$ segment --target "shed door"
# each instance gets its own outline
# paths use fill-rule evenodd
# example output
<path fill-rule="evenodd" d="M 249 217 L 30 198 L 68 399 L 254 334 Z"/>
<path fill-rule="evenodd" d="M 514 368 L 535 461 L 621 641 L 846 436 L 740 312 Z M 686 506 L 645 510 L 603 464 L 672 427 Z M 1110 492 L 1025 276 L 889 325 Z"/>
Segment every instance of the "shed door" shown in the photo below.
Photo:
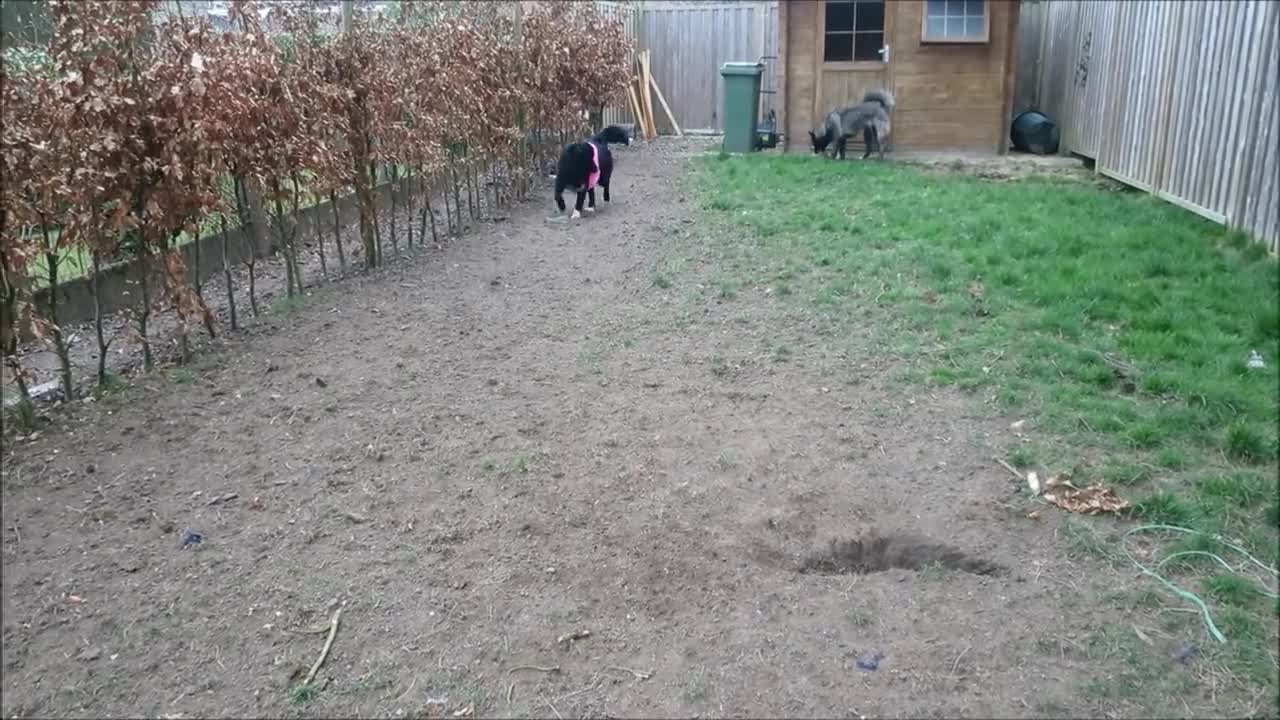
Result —
<path fill-rule="evenodd" d="M 892 17 L 895 3 L 887 3 L 883 0 L 823 0 L 818 22 L 817 43 L 817 83 L 814 112 L 815 126 L 833 109 L 859 102 L 866 90 L 890 87 L 889 69 L 893 51 L 886 44 L 891 35 Z M 860 137 L 850 145 L 862 146 Z"/>

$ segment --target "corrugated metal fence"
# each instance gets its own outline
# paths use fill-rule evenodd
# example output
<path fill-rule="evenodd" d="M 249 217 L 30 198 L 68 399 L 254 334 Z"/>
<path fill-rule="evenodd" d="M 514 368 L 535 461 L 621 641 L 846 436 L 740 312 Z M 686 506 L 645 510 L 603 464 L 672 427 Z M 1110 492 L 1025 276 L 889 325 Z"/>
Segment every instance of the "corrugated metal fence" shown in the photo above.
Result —
<path fill-rule="evenodd" d="M 724 62 L 753 62 L 765 59 L 763 82 L 762 115 L 773 109 L 776 72 L 778 0 L 730 2 L 645 2 L 639 8 L 638 47 L 650 50 L 652 72 L 682 130 L 722 132 L 723 82 L 718 70 Z M 657 118 L 660 125 L 665 125 L 665 117 L 660 111 Z"/>
<path fill-rule="evenodd" d="M 1019 64 L 1032 63 L 1039 70 L 1034 93 L 1020 88 L 1018 95 L 1030 97 L 1061 126 L 1064 150 L 1095 159 L 1099 172 L 1145 190 L 1217 222 L 1241 229 L 1274 252 L 1280 251 L 1280 100 L 1277 89 L 1280 78 L 1280 4 L 1263 0 L 1164 2 L 1078 2 L 1054 0 L 1027 6 L 1019 32 L 1038 36 L 1021 38 Z"/>

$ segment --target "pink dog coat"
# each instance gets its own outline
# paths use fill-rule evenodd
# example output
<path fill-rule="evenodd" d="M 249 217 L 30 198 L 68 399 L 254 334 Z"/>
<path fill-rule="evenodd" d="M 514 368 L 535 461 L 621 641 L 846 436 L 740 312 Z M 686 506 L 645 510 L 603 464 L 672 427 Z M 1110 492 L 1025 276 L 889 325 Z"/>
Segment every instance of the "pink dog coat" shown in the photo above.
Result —
<path fill-rule="evenodd" d="M 599 150 L 594 143 L 589 142 L 592 152 L 593 169 L 588 176 L 586 189 L 589 190 L 597 186 L 600 176 Z"/>

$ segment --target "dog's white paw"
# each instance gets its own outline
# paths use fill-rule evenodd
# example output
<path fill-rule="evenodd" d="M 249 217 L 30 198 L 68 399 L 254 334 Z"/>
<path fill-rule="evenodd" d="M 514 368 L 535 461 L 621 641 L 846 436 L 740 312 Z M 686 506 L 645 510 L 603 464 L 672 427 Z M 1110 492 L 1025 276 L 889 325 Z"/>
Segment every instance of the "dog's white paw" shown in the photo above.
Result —
<path fill-rule="evenodd" d="M 579 219 L 581 218 L 581 214 L 578 210 L 574 210 L 571 216 L 572 219 Z"/>
<path fill-rule="evenodd" d="M 587 211 L 585 212 L 592 213 L 596 212 L 596 207 L 588 207 L 584 209 Z"/>

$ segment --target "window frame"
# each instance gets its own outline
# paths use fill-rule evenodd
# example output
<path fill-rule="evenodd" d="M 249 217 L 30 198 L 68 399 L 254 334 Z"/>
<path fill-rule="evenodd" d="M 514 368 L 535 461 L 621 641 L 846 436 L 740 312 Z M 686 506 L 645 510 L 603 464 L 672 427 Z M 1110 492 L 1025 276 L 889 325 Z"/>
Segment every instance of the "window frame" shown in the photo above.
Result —
<path fill-rule="evenodd" d="M 921 44 L 954 45 L 981 45 L 990 43 L 991 7 L 992 0 L 979 0 L 982 4 L 982 11 L 983 26 L 981 36 L 965 37 L 944 37 L 931 36 L 928 31 L 929 9 L 930 0 L 921 0 L 922 15 L 921 20 Z"/>
<path fill-rule="evenodd" d="M 859 34 L 870 35 L 876 31 L 839 30 L 828 31 L 826 20 L 827 5 L 831 2 L 846 2 L 852 5 L 875 0 L 823 0 L 820 7 L 821 29 L 819 35 L 820 45 L 818 49 L 818 56 L 822 66 L 828 69 L 861 69 L 882 68 L 888 64 L 883 53 L 877 53 L 877 58 L 873 60 L 826 60 L 827 37 L 829 33 L 834 34 L 849 35 L 854 43 L 850 50 L 856 52 L 856 41 Z M 878 50 L 883 49 L 887 43 L 889 18 L 888 14 L 893 4 L 892 0 L 882 0 L 883 11 L 880 30 L 881 40 Z M 856 15 L 854 27 L 856 29 Z M 856 7 L 852 10 L 856 13 Z"/>

